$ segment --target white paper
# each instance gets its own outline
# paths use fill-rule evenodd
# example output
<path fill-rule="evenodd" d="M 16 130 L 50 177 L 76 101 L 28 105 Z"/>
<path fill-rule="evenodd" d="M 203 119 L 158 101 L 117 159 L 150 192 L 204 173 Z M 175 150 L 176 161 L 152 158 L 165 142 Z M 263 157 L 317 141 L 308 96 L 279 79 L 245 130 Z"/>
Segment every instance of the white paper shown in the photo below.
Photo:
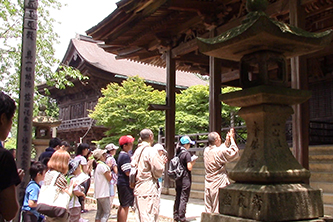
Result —
<path fill-rule="evenodd" d="M 194 155 L 192 156 L 191 157 L 191 161 L 193 161 L 199 158 L 197 157 L 199 156 Z"/>

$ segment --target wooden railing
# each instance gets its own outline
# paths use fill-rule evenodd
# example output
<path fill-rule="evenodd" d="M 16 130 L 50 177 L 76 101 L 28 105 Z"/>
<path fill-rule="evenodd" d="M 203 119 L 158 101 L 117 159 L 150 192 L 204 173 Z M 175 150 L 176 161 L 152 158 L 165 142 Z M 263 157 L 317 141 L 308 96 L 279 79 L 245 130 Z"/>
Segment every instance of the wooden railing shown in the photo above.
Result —
<path fill-rule="evenodd" d="M 185 134 L 188 136 L 194 141 L 197 142 L 189 149 L 192 151 L 198 151 L 202 150 L 206 147 L 208 146 L 208 133 L 198 133 L 194 134 Z M 238 127 L 234 127 L 236 134 L 236 140 L 240 149 L 242 149 L 245 147 L 247 130 L 246 132 L 246 126 L 236 126 Z M 221 133 L 222 140 L 224 141 L 225 138 L 227 133 L 229 132 L 230 128 L 222 128 Z M 180 138 L 184 135 L 176 135 L 175 138 L 175 145 L 179 142 Z M 161 143 L 165 145 L 165 139 L 163 136 L 161 139 Z"/>
<path fill-rule="evenodd" d="M 333 144 L 333 123 L 329 122 L 319 121 L 310 121 L 309 130 L 309 145 L 329 144 Z M 89 117 L 80 118 L 69 120 L 63 120 L 61 124 L 58 128 L 58 130 L 69 130 L 81 128 L 87 128 L 95 125 L 95 121 Z M 207 138 L 209 133 L 197 133 L 195 134 L 188 134 L 192 140 L 196 141 L 196 144 L 190 149 L 196 150 L 196 149 L 200 150 L 207 146 L 208 142 Z M 247 130 L 245 125 L 233 127 L 235 128 L 237 142 L 240 148 L 244 147 L 246 142 L 247 136 Z M 286 138 L 287 142 L 290 147 L 292 146 L 292 122 L 287 120 L 286 125 Z M 221 133 L 221 137 L 224 139 L 226 135 L 230 128 L 222 128 Z M 175 144 L 178 142 L 181 136 L 177 135 L 175 138 Z M 164 145 L 164 137 L 162 137 L 161 141 Z"/>
<path fill-rule="evenodd" d="M 309 145 L 329 144 L 333 144 L 333 123 L 328 122 L 314 121 L 310 121 L 309 132 Z M 199 133 L 195 134 L 186 134 L 193 140 L 197 142 L 191 149 L 192 151 L 196 151 L 203 150 L 208 144 L 207 136 L 208 138 L 208 133 Z M 237 142 L 240 149 L 244 148 L 246 143 L 247 134 L 247 130 L 245 125 L 235 127 L 236 137 Z M 286 125 L 286 140 L 289 146 L 292 147 L 292 122 L 287 120 Z M 222 128 L 221 137 L 225 138 L 227 133 L 231 128 Z M 181 136 L 177 135 L 175 138 L 175 143 L 176 145 Z M 164 137 L 162 137 L 162 142 L 164 145 Z"/>
<path fill-rule="evenodd" d="M 61 124 L 58 128 L 58 130 L 68 130 L 80 128 L 87 128 L 95 124 L 95 121 L 92 119 L 88 117 L 83 117 L 85 118 L 81 118 L 69 120 L 63 120 Z"/>

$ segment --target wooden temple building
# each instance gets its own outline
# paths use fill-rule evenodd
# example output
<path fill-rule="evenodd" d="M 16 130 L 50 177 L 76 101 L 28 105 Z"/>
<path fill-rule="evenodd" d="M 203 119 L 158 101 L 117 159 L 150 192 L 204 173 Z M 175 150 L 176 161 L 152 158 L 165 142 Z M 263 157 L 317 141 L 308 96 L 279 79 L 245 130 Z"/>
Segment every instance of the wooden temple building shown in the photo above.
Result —
<path fill-rule="evenodd" d="M 205 56 L 199 52 L 196 37 L 208 38 L 216 36 L 241 24 L 247 13 L 245 0 L 121 0 L 117 3 L 117 8 L 107 17 L 95 26 L 88 30 L 87 34 L 95 40 L 102 41 L 101 48 L 110 53 L 115 54 L 117 59 L 130 59 L 138 62 L 166 68 L 167 84 L 166 84 L 168 104 L 151 105 L 153 109 L 166 109 L 166 146 L 170 159 L 173 155 L 173 148 L 175 133 L 174 128 L 176 80 L 176 70 L 195 72 L 210 77 L 210 131 L 221 131 L 221 103 L 219 98 L 222 86 L 239 86 L 239 62 Z M 291 88 L 309 90 L 313 93 L 311 99 L 303 104 L 294 106 L 294 113 L 292 117 L 292 130 L 293 152 L 297 159 L 305 168 L 309 169 L 309 150 L 315 150 L 314 155 L 327 157 L 323 159 L 313 159 L 328 164 L 323 166 L 312 165 L 314 169 L 324 168 L 332 171 L 333 150 L 331 146 L 325 146 L 333 143 L 333 54 L 333 43 L 328 47 L 318 52 L 304 56 L 292 58 L 288 62 L 288 80 Z M 291 24 L 310 32 L 320 32 L 333 28 L 333 0 L 268 0 L 269 4 L 265 12 L 272 18 L 282 22 Z M 319 178 L 323 183 L 315 185 L 324 188 L 325 211 L 333 214 L 333 179 L 326 171 L 315 174 L 311 178 Z M 319 148 L 311 146 L 318 144 L 322 144 Z M 256 78 L 255 73 L 250 78 Z M 165 186 L 170 186 L 166 180 Z M 320 150 L 321 154 L 315 153 Z"/>
<path fill-rule="evenodd" d="M 96 40 L 103 41 L 100 47 L 106 51 L 116 55 L 116 59 L 129 59 L 166 68 L 167 81 L 170 85 L 167 91 L 169 104 L 165 104 L 170 123 L 165 124 L 170 138 L 165 140 L 167 144 L 173 144 L 173 131 L 172 114 L 173 101 L 175 74 L 175 70 L 189 71 L 210 76 L 211 97 L 210 102 L 210 129 L 219 132 L 221 127 L 221 117 L 220 113 L 221 107 L 219 96 L 221 87 L 226 85 L 233 86 L 239 86 L 239 63 L 234 61 L 217 59 L 203 55 L 198 50 L 196 37 L 202 37 L 206 38 L 215 36 L 241 24 L 247 12 L 245 8 L 246 0 L 216 0 L 212 1 L 194 0 L 183 0 L 179 1 L 167 0 L 122 0 L 117 3 L 117 9 L 97 25 L 88 30 L 87 34 Z M 333 120 L 332 93 L 332 83 L 333 57 L 331 53 L 333 45 L 321 51 L 289 61 L 289 87 L 312 90 L 312 99 L 295 110 L 293 129 L 294 133 L 293 138 L 295 148 L 300 161 L 306 165 L 308 140 L 310 136 L 308 132 L 310 122 L 316 122 L 329 129 Z M 320 32 L 333 27 L 333 1 L 309 0 L 270 0 L 266 13 L 277 20 L 297 26 L 311 32 Z M 315 132 L 319 135 L 312 135 L 314 143 L 319 144 L 332 143 L 331 133 L 328 129 L 325 133 Z"/>
<path fill-rule="evenodd" d="M 41 92 L 46 86 L 51 91 L 51 97 L 56 98 L 60 109 L 60 118 L 64 121 L 58 129 L 58 136 L 65 139 L 75 138 L 76 142 L 88 132 L 84 140 L 88 141 L 100 139 L 105 129 L 94 125 L 93 121 L 87 117 L 87 110 L 94 107 L 100 94 L 100 89 L 110 82 L 120 82 L 130 75 L 139 75 L 155 88 L 167 90 L 167 104 L 152 104 L 151 109 L 166 110 L 165 142 L 169 157 L 173 157 L 175 134 L 175 93 L 187 86 L 204 83 L 190 72 L 209 76 L 210 94 L 210 131 L 221 132 L 221 108 L 220 95 L 222 86 L 239 86 L 239 62 L 205 56 L 199 52 L 196 37 L 208 38 L 216 36 L 240 25 L 246 16 L 246 0 L 121 0 L 117 3 L 117 8 L 106 18 L 86 32 L 92 39 L 84 37 L 72 40 L 62 63 L 78 68 L 84 75 L 90 76 L 89 83 L 74 81 L 75 86 L 62 91 L 45 85 L 38 88 Z M 333 215 L 333 177 L 331 176 L 333 167 L 333 42 L 328 47 L 320 51 L 288 60 L 288 80 L 290 88 L 310 90 L 312 94 L 311 100 L 300 105 L 295 105 L 291 122 L 292 146 L 294 155 L 303 166 L 311 171 L 310 186 L 323 189 L 323 198 L 325 205 L 325 214 Z M 333 28 L 333 0 L 268 0 L 269 4 L 265 12 L 272 18 L 282 22 L 291 24 L 310 32 L 321 32 Z M 203 198 L 203 188 L 204 172 L 202 163 L 197 163 L 192 176 L 192 184 L 191 197 Z M 134 64 L 140 65 L 143 71 L 139 73 Z M 168 188 L 170 183 L 166 180 L 163 185 Z M 153 72 L 147 71 L 148 67 L 156 70 Z M 142 64 L 153 65 L 144 67 Z M 253 72 L 252 78 L 257 78 Z"/>
<path fill-rule="evenodd" d="M 101 42 L 86 36 L 78 35 L 75 38 L 71 39 L 66 53 L 63 59 L 62 63 L 77 69 L 84 75 L 90 78 L 86 80 L 72 80 L 75 86 L 60 90 L 54 87 L 43 84 L 39 85 L 38 89 L 40 93 L 45 94 L 45 87 L 50 93 L 50 97 L 55 99 L 59 107 L 59 117 L 61 124 L 57 128 L 57 136 L 60 138 L 69 142 L 73 145 L 80 142 L 92 143 L 90 141 L 97 141 L 106 136 L 103 133 L 107 130 L 105 127 L 95 125 L 95 121 L 88 117 L 89 110 L 93 110 L 98 100 L 98 98 L 102 96 L 101 89 L 106 87 L 110 83 L 120 83 L 131 76 L 138 76 L 144 79 L 147 85 L 151 85 L 155 89 L 160 90 L 164 90 L 166 86 L 165 68 L 135 62 L 127 60 L 117 60 L 115 55 L 106 52 L 98 46 Z M 206 85 L 206 82 L 191 73 L 182 71 L 177 71 L 177 79 L 175 91 L 179 92 L 193 85 Z"/>

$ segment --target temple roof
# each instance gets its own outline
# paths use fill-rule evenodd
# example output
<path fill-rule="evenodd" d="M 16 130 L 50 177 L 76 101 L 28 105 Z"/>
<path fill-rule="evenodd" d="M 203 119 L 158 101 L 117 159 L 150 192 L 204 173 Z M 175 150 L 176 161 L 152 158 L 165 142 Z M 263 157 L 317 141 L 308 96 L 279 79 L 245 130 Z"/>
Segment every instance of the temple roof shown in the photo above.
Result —
<path fill-rule="evenodd" d="M 114 82 L 120 83 L 129 77 L 138 76 L 146 81 L 146 83 L 156 89 L 163 90 L 166 88 L 166 72 L 165 68 L 132 61 L 126 59 L 118 60 L 116 59 L 116 55 L 106 52 L 98 45 L 103 43 L 102 42 L 93 40 L 92 38 L 85 36 L 79 35 L 75 38 L 71 39 L 67 51 L 61 63 L 76 68 L 84 75 L 88 75 L 94 82 L 88 80 L 90 86 L 95 85 L 98 89 L 103 88 L 109 83 Z M 192 73 L 181 71 L 176 71 L 176 91 L 178 92 L 191 86 L 196 85 L 207 85 L 208 83 Z M 38 85 L 38 91 L 45 95 L 44 88 L 48 88 L 51 94 L 50 97 L 54 98 L 58 96 L 76 92 L 77 93 L 83 90 L 84 84 L 80 84 L 80 81 L 72 79 L 74 83 L 75 87 L 67 87 L 66 90 L 58 90 L 52 86 L 48 86 L 46 83 Z"/>
<path fill-rule="evenodd" d="M 151 81 L 165 85 L 166 81 L 166 72 L 165 68 L 149 65 L 127 60 L 117 60 L 116 55 L 106 52 L 98 46 L 97 42 L 92 41 L 88 41 L 77 38 L 71 40 L 71 42 L 83 60 L 95 67 L 104 71 L 118 75 L 121 79 L 121 76 L 126 77 L 135 76 L 137 75 L 147 81 Z M 186 88 L 195 85 L 205 85 L 209 83 L 199 78 L 195 75 L 193 73 L 180 71 L 176 71 L 176 85 L 180 87 L 184 87 Z M 64 62 L 67 59 L 65 55 Z"/>
<path fill-rule="evenodd" d="M 117 8 L 104 19 L 95 26 L 86 31 L 87 35 L 92 36 L 93 39 L 105 42 L 100 46 L 106 51 L 115 54 L 118 59 L 125 58 L 144 63 L 158 66 L 165 67 L 165 51 L 171 49 L 172 56 L 176 61 L 176 66 L 177 70 L 196 72 L 205 75 L 209 75 L 209 57 L 199 52 L 196 37 L 209 38 L 216 36 L 242 24 L 242 22 L 246 17 L 247 13 L 245 6 L 246 1 L 234 0 L 120 0 L 117 4 Z M 300 0 L 299 4 L 304 10 L 304 30 L 311 32 L 321 32 L 331 28 L 332 26 L 333 13 L 332 9 L 333 5 L 332 1 L 312 0 Z M 269 3 L 265 12 L 270 18 L 280 22 L 290 23 L 290 0 L 268 0 Z M 222 70 L 222 85 L 238 86 L 239 70 L 239 63 L 229 58 L 225 58 L 221 60 Z M 215 33 L 211 32 L 215 29 Z"/>

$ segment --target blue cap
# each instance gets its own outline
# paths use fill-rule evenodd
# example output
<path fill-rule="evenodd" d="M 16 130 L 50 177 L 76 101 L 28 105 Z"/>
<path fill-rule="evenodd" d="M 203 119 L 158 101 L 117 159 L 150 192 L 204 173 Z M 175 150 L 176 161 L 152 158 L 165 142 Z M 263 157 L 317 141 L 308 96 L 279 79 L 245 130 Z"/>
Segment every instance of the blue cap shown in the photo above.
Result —
<path fill-rule="evenodd" d="M 184 145 L 189 143 L 193 145 L 195 144 L 195 141 L 193 141 L 188 137 L 190 136 L 183 136 L 182 138 L 181 136 L 180 143 Z"/>

